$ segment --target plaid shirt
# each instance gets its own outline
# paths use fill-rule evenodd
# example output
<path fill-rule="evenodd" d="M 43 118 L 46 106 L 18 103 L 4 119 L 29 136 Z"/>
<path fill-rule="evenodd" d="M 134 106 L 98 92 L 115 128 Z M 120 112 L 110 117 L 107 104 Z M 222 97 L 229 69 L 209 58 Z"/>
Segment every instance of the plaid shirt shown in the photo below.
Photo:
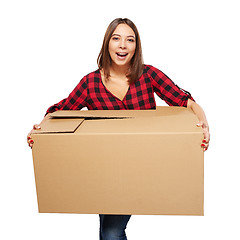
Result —
<path fill-rule="evenodd" d="M 156 104 L 154 96 L 154 92 L 170 106 L 187 106 L 187 102 L 189 98 L 193 100 L 190 94 L 177 86 L 163 72 L 152 66 L 148 65 L 144 65 L 143 75 L 134 83 L 130 85 L 125 97 L 121 100 L 115 96 L 103 85 L 99 69 L 85 76 L 71 93 L 68 97 L 50 107 L 46 112 L 49 113 L 59 110 L 79 110 L 86 106 L 90 110 L 112 110 L 135 109 L 137 110 L 142 109 L 156 109 Z"/>

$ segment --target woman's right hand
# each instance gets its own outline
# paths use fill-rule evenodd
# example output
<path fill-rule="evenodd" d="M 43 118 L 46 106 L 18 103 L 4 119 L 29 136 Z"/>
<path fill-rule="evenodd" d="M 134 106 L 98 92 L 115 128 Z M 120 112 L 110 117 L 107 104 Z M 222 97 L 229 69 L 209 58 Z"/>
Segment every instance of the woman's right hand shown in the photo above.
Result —
<path fill-rule="evenodd" d="M 39 124 L 34 124 L 33 128 L 29 133 L 27 136 L 27 142 L 30 148 L 31 147 L 32 148 L 34 142 L 32 138 L 31 139 L 31 135 L 34 130 L 40 130 L 41 128 Z"/>

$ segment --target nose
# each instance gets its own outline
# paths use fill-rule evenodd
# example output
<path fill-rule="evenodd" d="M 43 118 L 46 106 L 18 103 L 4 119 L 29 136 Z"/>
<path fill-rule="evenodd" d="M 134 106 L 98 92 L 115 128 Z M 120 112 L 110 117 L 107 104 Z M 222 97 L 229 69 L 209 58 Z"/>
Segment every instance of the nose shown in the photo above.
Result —
<path fill-rule="evenodd" d="M 121 49 L 125 49 L 126 47 L 125 40 L 123 39 L 121 39 L 120 43 L 120 47 Z"/>

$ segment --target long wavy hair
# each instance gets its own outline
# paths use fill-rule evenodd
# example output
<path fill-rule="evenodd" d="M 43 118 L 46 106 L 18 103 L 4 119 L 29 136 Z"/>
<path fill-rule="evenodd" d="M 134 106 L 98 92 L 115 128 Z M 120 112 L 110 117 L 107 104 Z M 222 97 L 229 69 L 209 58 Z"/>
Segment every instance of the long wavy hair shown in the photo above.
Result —
<path fill-rule="evenodd" d="M 135 35 L 136 43 L 136 47 L 135 52 L 131 60 L 129 69 L 126 75 L 128 79 L 129 84 L 133 83 L 139 79 L 143 72 L 143 60 L 141 43 L 139 34 L 137 29 L 134 23 L 130 20 L 126 18 L 117 18 L 111 22 L 106 31 L 103 42 L 101 50 L 97 59 L 97 63 L 100 70 L 103 70 L 105 79 L 109 81 L 110 73 L 110 67 L 112 63 L 112 60 L 109 53 L 109 42 L 111 38 L 113 33 L 119 24 L 127 24 L 134 31 Z"/>

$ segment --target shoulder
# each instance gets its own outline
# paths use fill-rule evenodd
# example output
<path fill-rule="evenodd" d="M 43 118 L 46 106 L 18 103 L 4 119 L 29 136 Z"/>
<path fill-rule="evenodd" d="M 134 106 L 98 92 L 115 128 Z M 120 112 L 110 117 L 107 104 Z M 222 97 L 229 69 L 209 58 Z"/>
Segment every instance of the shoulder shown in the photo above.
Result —
<path fill-rule="evenodd" d="M 159 76 L 163 76 L 164 74 L 162 71 L 155 67 L 151 65 L 144 64 L 144 68 L 143 73 L 150 75 L 154 78 L 155 77 L 158 75 Z"/>
<path fill-rule="evenodd" d="M 96 70 L 92 72 L 91 72 L 86 75 L 81 79 L 80 83 L 88 85 L 88 84 L 96 82 L 100 82 L 99 81 L 101 77 L 100 78 L 101 74 L 100 76 L 100 70 L 98 70 L 100 69 Z"/>
<path fill-rule="evenodd" d="M 98 69 L 94 71 L 89 73 L 83 77 L 86 79 L 89 80 L 95 79 L 99 79 L 100 77 L 100 70 Z"/>

